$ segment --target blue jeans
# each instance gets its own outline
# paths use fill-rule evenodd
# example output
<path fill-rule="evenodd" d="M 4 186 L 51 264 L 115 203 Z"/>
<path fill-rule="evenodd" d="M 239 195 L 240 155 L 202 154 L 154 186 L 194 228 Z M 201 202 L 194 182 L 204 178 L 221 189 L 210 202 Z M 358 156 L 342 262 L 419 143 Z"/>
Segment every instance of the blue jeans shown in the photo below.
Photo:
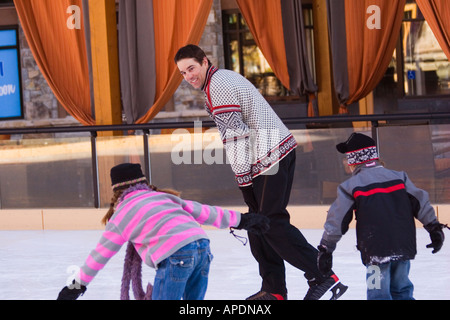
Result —
<path fill-rule="evenodd" d="M 207 289 L 209 269 L 213 257 L 210 251 L 209 240 L 205 239 L 200 239 L 189 244 L 183 247 L 159 264 L 156 272 L 152 296 L 152 300 L 179 300 L 182 298 L 185 300 L 203 300 Z"/>
<path fill-rule="evenodd" d="M 368 265 L 367 268 L 366 280 L 367 286 L 367 300 L 414 300 L 413 295 L 414 286 L 408 277 L 410 268 L 410 263 L 409 259 L 404 261 L 393 261 L 378 265 Z"/>

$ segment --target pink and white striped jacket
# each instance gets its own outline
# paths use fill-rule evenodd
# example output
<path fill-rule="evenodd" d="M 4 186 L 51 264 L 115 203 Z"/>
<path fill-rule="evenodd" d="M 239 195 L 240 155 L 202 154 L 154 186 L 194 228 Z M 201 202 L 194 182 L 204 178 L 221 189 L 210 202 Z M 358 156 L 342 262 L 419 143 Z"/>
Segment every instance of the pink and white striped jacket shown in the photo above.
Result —
<path fill-rule="evenodd" d="M 81 268 L 77 279 L 81 284 L 86 285 L 90 283 L 96 275 L 127 241 L 131 241 L 144 262 L 152 268 L 156 268 L 159 263 L 187 244 L 200 239 L 209 239 L 199 224 L 213 226 L 219 228 L 225 228 L 237 226 L 240 222 L 241 216 L 239 212 L 202 204 L 194 201 L 188 201 L 167 193 L 144 190 L 138 190 L 126 194 L 123 200 L 118 205 L 113 215 L 107 225 L 96 247 L 90 254 L 85 263 Z"/>

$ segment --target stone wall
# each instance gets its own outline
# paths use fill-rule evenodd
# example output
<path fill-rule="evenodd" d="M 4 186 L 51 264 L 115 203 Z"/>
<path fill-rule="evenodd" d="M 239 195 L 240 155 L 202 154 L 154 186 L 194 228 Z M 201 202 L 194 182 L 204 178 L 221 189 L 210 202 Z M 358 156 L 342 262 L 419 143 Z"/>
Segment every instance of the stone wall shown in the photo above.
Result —
<path fill-rule="evenodd" d="M 22 28 L 20 28 L 19 35 L 21 58 L 22 72 L 23 95 L 25 115 L 25 120 L 34 121 L 32 120 L 52 119 L 60 117 L 58 102 L 43 75 L 40 71 L 26 40 Z"/>
<path fill-rule="evenodd" d="M 38 66 L 34 58 L 18 19 L 14 9 L 4 9 L 4 11 L 8 10 L 8 16 L 11 17 L 13 11 L 15 18 L 11 18 L 9 23 L 13 22 L 19 25 L 19 38 L 20 58 L 22 82 L 22 89 L 24 118 L 17 120 L 0 121 L 0 128 L 23 127 L 37 127 L 67 125 L 79 125 L 79 123 L 64 110 L 54 95 Z M 44 137 L 42 134 L 38 137 Z M 16 138 L 23 138 L 21 136 Z"/>

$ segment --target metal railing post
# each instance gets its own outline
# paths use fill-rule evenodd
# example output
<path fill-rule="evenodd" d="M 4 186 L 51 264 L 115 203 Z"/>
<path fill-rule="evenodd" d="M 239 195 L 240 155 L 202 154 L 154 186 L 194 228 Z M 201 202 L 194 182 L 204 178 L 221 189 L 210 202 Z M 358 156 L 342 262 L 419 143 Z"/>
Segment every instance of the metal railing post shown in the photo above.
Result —
<path fill-rule="evenodd" d="M 375 121 L 371 121 L 371 128 L 372 138 L 375 142 L 378 148 L 378 130 L 379 124 L 377 120 L 373 120 Z"/>
<path fill-rule="evenodd" d="M 94 200 L 94 204 L 95 208 L 99 208 L 100 206 L 100 192 L 99 183 L 98 164 L 97 149 L 96 144 L 97 132 L 95 131 L 91 131 L 91 154 L 92 168 L 93 184 Z"/>
<path fill-rule="evenodd" d="M 371 129 L 372 139 L 374 140 L 377 147 L 378 153 L 378 157 L 380 157 L 380 148 L 379 143 L 378 130 L 379 124 L 378 120 L 375 120 L 371 121 Z"/>
<path fill-rule="evenodd" d="M 144 156 L 144 160 L 145 174 L 148 182 L 151 184 L 151 165 L 148 137 L 149 139 L 149 129 L 144 129 L 143 132 L 143 136 Z"/>

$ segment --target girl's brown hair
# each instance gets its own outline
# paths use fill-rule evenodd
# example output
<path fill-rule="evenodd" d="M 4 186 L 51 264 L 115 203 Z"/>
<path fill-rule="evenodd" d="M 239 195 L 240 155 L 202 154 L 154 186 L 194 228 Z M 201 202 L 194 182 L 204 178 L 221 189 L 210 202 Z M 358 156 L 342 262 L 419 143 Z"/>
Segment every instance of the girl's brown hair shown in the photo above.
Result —
<path fill-rule="evenodd" d="M 110 204 L 110 206 L 107 212 L 101 221 L 105 226 L 111 218 L 115 211 L 116 206 L 118 201 L 121 197 L 124 191 L 131 187 L 130 185 L 120 188 L 116 189 L 113 194 Z M 156 186 L 147 184 L 150 188 L 152 190 L 158 192 L 162 192 L 174 195 L 178 197 L 179 197 L 181 193 L 175 190 L 171 189 L 158 189 Z"/>

